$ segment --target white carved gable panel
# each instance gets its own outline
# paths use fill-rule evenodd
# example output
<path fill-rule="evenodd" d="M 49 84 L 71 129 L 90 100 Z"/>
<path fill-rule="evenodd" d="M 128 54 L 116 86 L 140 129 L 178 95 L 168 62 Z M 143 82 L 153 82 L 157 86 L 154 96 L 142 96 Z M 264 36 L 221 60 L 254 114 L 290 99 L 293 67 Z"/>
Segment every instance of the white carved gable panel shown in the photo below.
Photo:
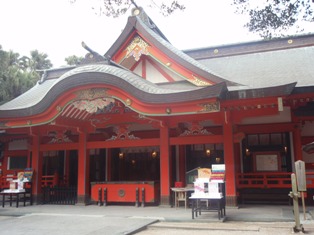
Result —
<path fill-rule="evenodd" d="M 157 64 L 158 68 L 155 67 L 157 66 L 152 64 L 148 61 L 146 61 L 145 68 L 146 71 L 143 71 L 143 62 L 141 62 L 137 65 L 133 71 L 135 73 L 140 76 L 142 76 L 143 72 L 146 74 L 146 78 L 145 79 L 153 83 L 164 83 L 176 81 L 180 81 L 185 80 L 173 72 L 167 69 L 168 68 L 163 68 L 162 66 L 158 65 Z M 169 81 L 169 78 L 171 78 L 171 81 Z"/>

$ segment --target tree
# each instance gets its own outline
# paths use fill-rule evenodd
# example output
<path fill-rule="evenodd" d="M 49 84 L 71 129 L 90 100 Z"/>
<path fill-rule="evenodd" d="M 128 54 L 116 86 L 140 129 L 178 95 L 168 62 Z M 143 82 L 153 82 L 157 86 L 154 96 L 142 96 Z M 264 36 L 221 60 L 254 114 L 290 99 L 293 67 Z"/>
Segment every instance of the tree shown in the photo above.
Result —
<path fill-rule="evenodd" d="M 304 27 L 302 25 L 303 22 L 314 22 L 314 0 L 270 0 L 258 1 L 258 2 L 250 0 L 233 0 L 233 3 L 236 7 L 236 13 L 244 14 L 248 14 L 249 18 L 249 22 L 245 25 L 250 31 L 258 34 L 262 37 L 266 39 L 274 37 L 282 36 L 291 33 L 299 33 L 304 31 Z"/>
<path fill-rule="evenodd" d="M 249 31 L 257 34 L 266 39 L 291 34 L 299 33 L 304 31 L 303 22 L 314 22 L 314 0 L 262 0 L 258 1 L 248 0 L 230 0 L 233 6 L 235 6 L 235 12 L 249 17 L 248 22 L 244 25 Z M 118 17 L 121 15 L 126 13 L 129 8 L 133 5 L 137 7 L 135 0 L 102 0 L 100 5 L 92 7 L 96 14 L 114 17 Z M 147 4 L 148 6 L 159 9 L 160 13 L 166 16 L 177 10 L 184 10 L 185 6 L 178 1 L 174 0 L 170 1 L 162 0 L 149 0 Z M 73 3 L 79 0 L 71 0 Z"/>
<path fill-rule="evenodd" d="M 30 60 L 30 64 L 29 67 L 33 70 L 42 70 L 51 68 L 53 66 L 51 62 L 48 58 L 48 56 L 47 54 L 38 52 L 38 50 L 34 50 L 30 52 L 31 56 Z"/>
<path fill-rule="evenodd" d="M 107 16 L 114 17 L 118 17 L 121 15 L 125 14 L 129 8 L 130 8 L 133 4 L 136 8 L 137 6 L 134 0 L 103 0 L 100 5 L 91 8 L 96 12 L 94 13 L 101 15 L 103 14 Z M 166 4 L 166 0 L 162 1 L 163 0 L 150 0 L 149 6 L 155 8 L 159 9 L 160 13 L 164 15 L 165 16 L 172 14 L 174 11 L 179 10 L 183 10 L 185 9 L 184 5 L 180 4 L 179 1 L 174 0 L 170 1 Z M 71 0 L 72 3 L 74 3 L 78 0 Z"/>
<path fill-rule="evenodd" d="M 79 57 L 75 55 L 71 55 L 73 56 L 69 56 L 65 58 L 65 60 L 67 63 L 67 65 L 79 65 L 80 63 L 83 59 L 83 57 Z"/>
<path fill-rule="evenodd" d="M 4 51 L 0 45 L 0 104 L 8 101 L 22 94 L 29 89 L 34 86 L 36 82 L 40 79 L 40 74 L 39 70 L 47 69 L 52 67 L 52 65 L 46 54 L 40 53 L 36 50 L 31 52 L 31 57 L 23 56 L 21 58 L 19 54 L 12 51 Z"/>
<path fill-rule="evenodd" d="M 36 71 L 39 72 L 39 71 L 51 68 L 53 65 L 49 59 L 48 60 L 48 55 L 44 53 L 40 53 L 38 50 L 34 50 L 30 52 L 31 57 L 25 56 L 23 56 L 17 59 L 18 63 L 20 69 L 26 70 L 30 72 L 32 71 Z"/>

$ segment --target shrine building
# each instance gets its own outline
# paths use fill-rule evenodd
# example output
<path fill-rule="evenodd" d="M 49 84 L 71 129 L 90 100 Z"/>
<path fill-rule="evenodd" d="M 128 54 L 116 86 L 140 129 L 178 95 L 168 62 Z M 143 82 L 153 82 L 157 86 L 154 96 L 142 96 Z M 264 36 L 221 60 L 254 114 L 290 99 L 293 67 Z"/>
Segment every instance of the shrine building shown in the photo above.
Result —
<path fill-rule="evenodd" d="M 134 8 L 120 36 L 105 54 L 100 54 L 83 44 L 88 53 L 80 65 L 46 70 L 35 86 L 20 96 L 0 106 L 0 173 L 2 177 L 13 176 L 27 168 L 33 169 L 32 191 L 35 204 L 46 201 L 43 188 L 47 186 L 75 188 L 76 203 L 85 204 L 96 203 L 104 194 L 98 190 L 106 190 L 108 202 L 125 203 L 137 200 L 164 206 L 172 205 L 171 188 L 179 181 L 184 186 L 189 185 L 187 174 L 199 168 L 211 168 L 212 164 L 224 164 L 226 199 L 227 206 L 236 206 L 240 203 L 262 199 L 271 203 L 276 199 L 288 200 L 287 194 L 291 189 L 290 175 L 294 170 L 294 163 L 299 160 L 305 161 L 307 182 L 307 200 L 312 202 L 314 193 L 314 34 L 269 40 L 265 40 L 204 48 L 181 51 L 171 44 L 142 8 Z M 145 197 L 140 193 L 145 189 Z"/>

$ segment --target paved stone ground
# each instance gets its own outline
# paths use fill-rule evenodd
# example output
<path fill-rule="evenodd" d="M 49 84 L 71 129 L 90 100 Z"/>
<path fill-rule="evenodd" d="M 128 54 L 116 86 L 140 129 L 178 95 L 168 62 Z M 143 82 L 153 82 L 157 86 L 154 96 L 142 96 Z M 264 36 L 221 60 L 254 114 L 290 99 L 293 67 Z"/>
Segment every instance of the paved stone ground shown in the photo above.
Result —
<path fill-rule="evenodd" d="M 147 225 L 155 221 L 151 219 L 134 219 L 123 217 L 109 217 L 98 215 L 87 215 L 59 214 L 37 213 L 27 215 L 14 217 L 12 216 L 0 216 L 0 234 L 3 235 L 84 235 L 94 235 L 130 234 Z"/>
<path fill-rule="evenodd" d="M 229 223 L 217 224 L 213 223 L 209 225 L 207 224 L 198 224 L 196 228 L 195 222 L 194 224 L 186 223 L 182 224 L 167 222 L 160 222 L 148 226 L 147 229 L 141 231 L 135 234 L 140 235 L 157 235 L 161 234 L 170 235 L 189 235 L 193 234 L 202 235 L 214 234 L 219 235 L 275 235 L 299 234 L 303 234 L 302 231 L 297 232 L 293 229 L 295 225 L 294 223 L 290 222 L 259 223 L 245 222 Z M 304 233 L 308 234 L 314 234 L 314 224 L 303 224 L 304 229 Z"/>
<path fill-rule="evenodd" d="M 278 235 L 291 234 L 294 226 L 294 220 L 292 206 L 282 206 L 248 205 L 238 208 L 226 208 L 226 212 L 227 216 L 222 220 L 218 220 L 218 215 L 212 212 L 204 213 L 200 216 L 192 220 L 191 215 L 191 209 L 149 206 L 145 207 L 123 206 L 117 206 L 113 205 L 100 207 L 95 205 L 83 206 L 49 205 L 38 205 L 15 208 L 7 205 L 4 208 L 0 207 L 0 235 L 7 235 L 96 235 L 100 234 L 104 235 L 137 234 L 141 235 L 168 234 L 178 234 L 182 235 L 189 234 L 217 234 L 236 234 L 247 235 L 274 234 Z M 307 234 L 314 234 L 314 221 L 312 217 L 313 208 L 307 208 L 306 219 L 301 221 Z M 302 211 L 299 216 L 302 217 Z"/>

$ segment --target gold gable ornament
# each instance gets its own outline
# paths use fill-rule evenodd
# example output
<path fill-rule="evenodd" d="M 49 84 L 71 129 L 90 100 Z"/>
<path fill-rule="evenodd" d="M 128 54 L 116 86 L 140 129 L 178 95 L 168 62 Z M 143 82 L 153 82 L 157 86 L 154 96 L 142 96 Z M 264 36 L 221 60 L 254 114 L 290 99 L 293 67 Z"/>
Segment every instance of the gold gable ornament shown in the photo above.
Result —
<path fill-rule="evenodd" d="M 149 45 L 141 38 L 142 37 L 136 36 L 129 45 L 126 50 L 127 50 L 127 52 L 126 57 L 128 58 L 131 56 L 133 56 L 135 60 L 135 61 L 139 61 L 140 57 L 144 54 L 144 55 L 148 55 L 148 49 Z"/>

